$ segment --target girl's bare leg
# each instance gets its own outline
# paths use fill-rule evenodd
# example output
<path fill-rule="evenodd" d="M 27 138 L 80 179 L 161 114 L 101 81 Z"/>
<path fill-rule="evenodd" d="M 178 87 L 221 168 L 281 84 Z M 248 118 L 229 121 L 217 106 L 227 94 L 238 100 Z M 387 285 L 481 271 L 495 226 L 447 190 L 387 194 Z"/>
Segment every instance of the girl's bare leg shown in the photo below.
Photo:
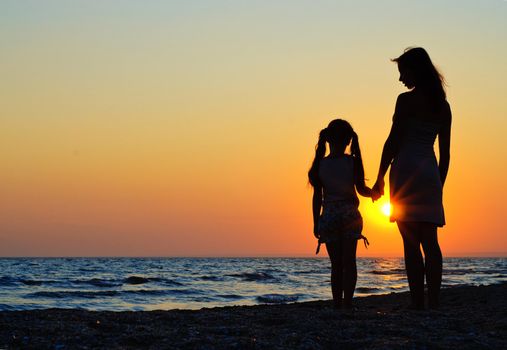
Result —
<path fill-rule="evenodd" d="M 342 249 L 343 269 L 343 277 L 344 299 L 344 306 L 348 308 L 352 306 L 352 300 L 357 280 L 357 270 L 356 259 L 357 239 L 343 239 Z"/>
<path fill-rule="evenodd" d="M 331 261 L 331 286 L 334 304 L 335 308 L 340 308 L 342 304 L 343 286 L 342 279 L 343 281 L 343 271 L 341 246 L 341 242 L 336 242 L 326 243 L 326 248 Z"/>

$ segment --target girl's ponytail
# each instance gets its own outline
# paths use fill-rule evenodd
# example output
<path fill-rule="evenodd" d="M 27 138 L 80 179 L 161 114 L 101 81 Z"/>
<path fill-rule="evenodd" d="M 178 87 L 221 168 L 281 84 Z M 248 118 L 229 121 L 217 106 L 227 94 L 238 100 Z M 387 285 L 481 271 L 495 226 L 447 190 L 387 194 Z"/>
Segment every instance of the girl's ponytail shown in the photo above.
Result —
<path fill-rule="evenodd" d="M 319 139 L 317 144 L 315 148 L 315 157 L 313 161 L 312 165 L 308 173 L 309 180 L 310 184 L 314 187 L 320 187 L 321 185 L 319 177 L 319 171 L 320 161 L 324 158 L 326 151 L 326 146 L 328 129 L 324 127 L 319 134 Z"/>
<path fill-rule="evenodd" d="M 355 163 L 356 161 L 356 166 L 355 168 L 358 173 L 357 178 L 364 182 L 364 168 L 363 164 L 362 157 L 359 145 L 358 136 L 353 130 L 352 132 L 351 153 L 351 154 L 354 158 Z"/>
<path fill-rule="evenodd" d="M 361 158 L 361 153 L 358 140 L 358 134 L 353 131 L 352 130 L 352 135 L 351 140 L 352 138 L 351 147 L 351 155 L 357 158 Z"/>

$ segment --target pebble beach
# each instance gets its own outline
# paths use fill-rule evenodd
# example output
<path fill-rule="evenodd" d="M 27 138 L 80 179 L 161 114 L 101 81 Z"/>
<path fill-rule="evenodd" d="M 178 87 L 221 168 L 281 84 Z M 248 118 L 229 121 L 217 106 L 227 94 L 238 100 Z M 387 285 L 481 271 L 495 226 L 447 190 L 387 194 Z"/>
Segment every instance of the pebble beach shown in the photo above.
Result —
<path fill-rule="evenodd" d="M 141 311 L 88 311 L 80 309 L 50 309 L 0 312 L 0 349 L 203 349 L 329 349 L 333 348 L 406 349 L 494 349 L 507 348 L 507 282 L 486 286 L 461 286 L 442 289 L 441 306 L 440 310 L 414 311 L 405 308 L 410 299 L 406 292 L 355 298 L 353 310 L 334 310 L 330 300 L 272 305 L 239 306 L 206 308 L 197 310 Z"/>

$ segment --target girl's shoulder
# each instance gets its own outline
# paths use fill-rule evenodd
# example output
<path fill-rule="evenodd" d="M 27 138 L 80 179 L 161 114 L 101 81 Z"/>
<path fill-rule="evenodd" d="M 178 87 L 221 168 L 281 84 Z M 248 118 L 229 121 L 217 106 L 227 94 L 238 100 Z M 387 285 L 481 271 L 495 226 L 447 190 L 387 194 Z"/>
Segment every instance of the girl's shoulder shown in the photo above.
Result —
<path fill-rule="evenodd" d="M 345 165 L 351 164 L 354 162 L 354 158 L 352 155 L 344 154 L 344 155 L 337 157 L 332 157 L 328 156 L 323 158 L 320 164 L 325 166 L 328 165 L 333 168 L 333 165 L 340 166 L 340 167 Z"/>
<path fill-rule="evenodd" d="M 336 156 L 329 156 L 329 155 L 323 158 L 322 160 L 329 161 L 345 160 L 349 160 L 353 159 L 352 155 L 346 154 L 342 154 L 344 155 Z"/>

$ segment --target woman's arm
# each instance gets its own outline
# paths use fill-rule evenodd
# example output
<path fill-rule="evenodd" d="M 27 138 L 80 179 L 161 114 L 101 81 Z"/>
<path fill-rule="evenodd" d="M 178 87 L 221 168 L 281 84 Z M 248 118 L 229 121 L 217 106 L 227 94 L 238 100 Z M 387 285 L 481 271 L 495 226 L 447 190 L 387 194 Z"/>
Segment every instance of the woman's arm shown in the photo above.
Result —
<path fill-rule="evenodd" d="M 444 184 L 447 176 L 450 160 L 450 148 L 451 128 L 452 114 L 449 106 L 447 105 L 448 112 L 443 126 L 438 136 L 439 142 L 439 170 L 442 187 Z"/>
<path fill-rule="evenodd" d="M 318 229 L 319 217 L 320 217 L 322 202 L 322 187 L 318 186 L 319 187 L 314 187 L 313 197 L 312 201 L 313 219 L 314 225 L 314 229 L 313 231 L 316 238 L 319 238 Z"/>
<path fill-rule="evenodd" d="M 396 102 L 395 112 L 393 118 L 393 123 L 388 137 L 384 145 L 381 157 L 381 159 L 376 183 L 372 189 L 382 195 L 384 194 L 384 178 L 387 171 L 397 151 L 401 135 L 401 120 L 404 108 L 404 98 L 405 94 L 400 94 Z"/>

